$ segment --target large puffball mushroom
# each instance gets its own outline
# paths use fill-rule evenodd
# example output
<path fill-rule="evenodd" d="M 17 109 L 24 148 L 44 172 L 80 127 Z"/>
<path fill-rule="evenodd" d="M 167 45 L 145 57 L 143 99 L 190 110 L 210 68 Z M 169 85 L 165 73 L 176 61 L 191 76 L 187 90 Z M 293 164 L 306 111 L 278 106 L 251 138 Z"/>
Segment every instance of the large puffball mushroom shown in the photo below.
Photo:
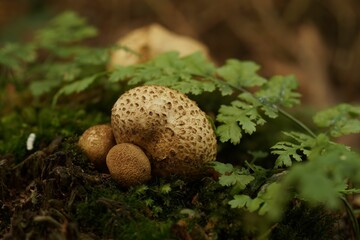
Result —
<path fill-rule="evenodd" d="M 109 151 L 116 143 L 113 134 L 112 129 L 110 124 L 104 124 L 100 125 L 96 125 L 89 128 L 79 137 L 78 145 L 82 150 L 88 158 L 95 166 L 98 170 L 106 172 L 107 171 L 106 160 L 106 156 Z"/>
<path fill-rule="evenodd" d="M 113 148 L 111 148 L 106 158 L 106 163 L 108 167 L 111 177 L 122 186 L 127 187 L 137 185 L 145 182 L 151 179 L 151 166 L 150 162 L 148 158 L 142 150 L 137 146 L 133 144 L 127 143 L 116 144 Z"/>
<path fill-rule="evenodd" d="M 115 139 L 117 143 L 131 143 L 136 145 L 143 149 L 145 153 L 151 161 L 153 175 L 164 176 L 175 175 L 192 177 L 202 173 L 207 162 L 215 160 L 217 149 L 217 144 L 214 131 L 204 112 L 199 108 L 195 102 L 191 100 L 185 95 L 175 90 L 161 86 L 141 86 L 132 89 L 121 95 L 114 105 L 112 109 L 111 123 Z"/>
<path fill-rule="evenodd" d="M 175 51 L 179 52 L 180 56 L 185 56 L 193 53 L 199 51 L 209 58 L 209 52 L 206 46 L 200 42 L 192 38 L 182 35 L 180 35 L 170 31 L 158 24 L 152 24 L 138 28 L 130 32 L 125 36 L 119 39 L 118 43 L 120 46 L 124 46 L 140 54 L 137 55 L 129 51 L 124 51 L 124 49 L 119 49 L 112 52 L 109 64 L 109 68 L 112 69 L 117 65 L 127 66 L 147 61 L 162 53 L 170 51 Z"/>

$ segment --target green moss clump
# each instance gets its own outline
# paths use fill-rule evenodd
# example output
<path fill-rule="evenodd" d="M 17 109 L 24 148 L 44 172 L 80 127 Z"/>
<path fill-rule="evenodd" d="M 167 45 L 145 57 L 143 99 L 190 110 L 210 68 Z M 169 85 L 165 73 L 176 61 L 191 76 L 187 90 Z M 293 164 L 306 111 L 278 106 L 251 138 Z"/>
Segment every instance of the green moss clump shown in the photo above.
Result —
<path fill-rule="evenodd" d="M 275 240 L 280 240 L 284 239 L 293 240 L 323 240 L 334 239 L 336 235 L 341 238 L 338 239 L 348 239 L 344 236 L 338 236 L 338 234 L 342 234 L 336 226 L 340 225 L 341 220 L 340 216 L 335 213 L 327 211 L 324 207 L 320 206 L 316 207 L 312 207 L 305 203 L 297 200 L 294 200 L 292 204 L 282 220 L 273 230 L 271 234 L 270 239 Z"/>

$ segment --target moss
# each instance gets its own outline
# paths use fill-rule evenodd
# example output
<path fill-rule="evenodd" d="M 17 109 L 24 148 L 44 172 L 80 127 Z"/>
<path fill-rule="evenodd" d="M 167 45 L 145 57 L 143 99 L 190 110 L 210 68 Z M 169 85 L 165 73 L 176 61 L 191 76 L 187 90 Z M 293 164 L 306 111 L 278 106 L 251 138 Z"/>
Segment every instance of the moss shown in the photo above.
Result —
<path fill-rule="evenodd" d="M 64 138 L 52 152 L 42 149 L 43 154 L 35 157 L 26 164 L 33 163 L 31 168 L 25 164 L 7 168 L 11 173 L 0 176 L 1 181 L 9 191 L 4 192 L 1 200 L 6 206 L 2 214 L 5 224 L 0 225 L 0 235 L 20 239 L 28 235 L 32 239 L 56 238 L 61 239 L 82 237 L 86 236 L 99 239 L 183 239 L 190 236 L 194 239 L 204 239 L 208 237 L 215 239 L 250 239 L 259 235 L 261 229 L 267 227 L 258 215 L 247 213 L 239 209 L 231 209 L 228 203 L 230 195 L 228 191 L 220 186 L 217 181 L 211 178 L 205 178 L 201 181 L 187 182 L 180 180 L 175 177 L 168 179 L 159 179 L 155 178 L 146 185 L 125 189 L 120 188 L 108 175 L 98 173 L 76 146 L 77 137 Z M 334 216 L 327 213 L 320 209 L 316 211 L 308 207 L 299 205 L 292 208 L 272 232 L 271 239 L 316 239 L 308 238 L 313 236 L 319 239 L 325 239 L 333 234 Z M 22 202 L 13 197 L 20 194 L 26 201 Z M 18 176 L 16 181 L 10 176 Z M 9 233 L 11 227 L 14 231 Z"/>
<path fill-rule="evenodd" d="M 23 152 L 25 135 L 11 140 L 13 144 L 18 141 L 20 145 L 8 146 L 19 152 L 17 159 L 13 156 L 2 157 L 0 171 L 0 195 L 3 208 L 0 216 L 3 220 L 0 225 L 0 238 L 11 238 L 22 239 L 27 236 L 31 239 L 40 239 L 53 238 L 62 239 L 86 237 L 96 239 L 185 239 L 190 237 L 194 239 L 205 239 L 209 237 L 215 239 L 249 239 L 254 238 L 267 231 L 269 227 L 263 217 L 253 213 L 247 213 L 240 209 L 231 209 L 228 202 L 232 197 L 231 189 L 221 187 L 217 181 L 210 177 L 191 182 L 181 180 L 174 176 L 168 179 L 154 178 L 147 184 L 127 189 L 119 187 L 108 175 L 99 173 L 80 150 L 77 146 L 78 135 L 91 124 L 107 120 L 107 117 L 99 113 L 87 113 L 80 109 L 49 109 L 35 110 L 35 122 L 32 110 L 26 110 L 26 116 L 11 114 L 0 118 L 8 123 L 11 129 L 4 129 L 6 137 L 18 126 L 23 132 L 37 130 L 38 136 L 35 152 Z M 271 239 L 329 239 L 334 233 L 333 222 L 338 220 L 337 216 L 329 214 L 324 210 L 302 205 L 292 206 L 281 223 L 271 230 Z M 63 137 L 53 137 L 59 134 Z"/>
<path fill-rule="evenodd" d="M 83 232 L 91 232 L 95 233 L 102 238 L 123 239 L 171 239 L 171 233 L 170 229 L 173 222 L 169 219 L 164 221 L 157 220 L 147 215 L 145 203 L 139 199 L 129 196 L 127 192 L 122 192 L 115 188 L 114 189 L 110 187 L 105 189 L 95 188 L 91 193 L 91 197 L 84 202 L 78 204 L 76 208 L 75 218 L 79 225 L 79 230 Z"/>
<path fill-rule="evenodd" d="M 0 155 L 11 154 L 19 162 L 27 155 L 33 152 L 26 149 L 26 141 L 30 133 L 35 133 L 36 135 L 34 149 L 40 149 L 46 146 L 57 136 L 67 137 L 80 134 L 87 128 L 97 123 L 106 122 L 110 122 L 110 117 L 100 112 L 86 112 L 85 110 L 78 108 L 60 107 L 54 108 L 48 107 L 40 108 L 28 107 L 21 110 L 20 109 L 7 114 L 0 118 Z"/>
<path fill-rule="evenodd" d="M 270 239 L 277 240 L 283 239 L 294 240 L 322 240 L 333 239 L 339 234 L 339 230 L 336 226 L 341 222 L 340 216 L 335 213 L 331 213 L 321 206 L 316 207 L 312 207 L 303 202 L 296 200 L 292 204 L 282 220 L 272 232 Z M 343 236 L 338 239 L 345 239 Z"/>

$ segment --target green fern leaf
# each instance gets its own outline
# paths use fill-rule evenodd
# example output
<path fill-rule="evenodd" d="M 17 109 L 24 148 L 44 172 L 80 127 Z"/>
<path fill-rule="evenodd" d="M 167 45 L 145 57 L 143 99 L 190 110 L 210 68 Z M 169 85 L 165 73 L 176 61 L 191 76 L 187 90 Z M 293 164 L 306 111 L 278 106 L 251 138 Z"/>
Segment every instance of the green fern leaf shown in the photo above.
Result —
<path fill-rule="evenodd" d="M 216 85 L 213 81 L 201 79 L 197 79 L 197 77 L 213 74 L 215 68 L 212 64 L 206 63 L 204 58 L 198 53 L 188 56 L 184 58 L 180 58 L 178 52 L 169 52 L 160 55 L 148 62 L 147 63 L 135 65 L 127 67 L 118 67 L 110 76 L 110 82 L 114 82 L 128 80 L 128 85 L 136 85 L 140 84 L 153 85 L 161 85 L 180 91 L 185 94 L 189 93 L 197 95 L 206 92 L 211 92 L 216 89 Z"/>
<path fill-rule="evenodd" d="M 94 27 L 87 25 L 86 20 L 78 16 L 75 12 L 68 11 L 61 14 L 52 20 L 50 22 L 47 27 L 40 30 L 35 34 L 35 42 L 42 47 L 51 49 L 55 51 L 60 50 L 59 44 L 65 44 L 83 40 L 97 35 L 97 31 Z"/>
<path fill-rule="evenodd" d="M 81 52 L 77 53 L 75 59 L 74 57 L 74 61 L 78 64 L 85 65 L 106 65 L 109 59 L 110 48 L 83 48 Z"/>
<path fill-rule="evenodd" d="M 214 169 L 215 170 L 221 174 L 226 174 L 231 173 L 234 169 L 233 165 L 228 163 L 227 164 L 220 162 L 215 161 L 211 163 L 213 164 L 212 165 Z"/>
<path fill-rule="evenodd" d="M 6 43 L 5 45 L 0 48 L 0 66 L 4 66 L 9 69 L 11 69 L 16 76 L 20 79 L 22 78 L 25 73 L 25 68 L 24 64 L 29 63 L 31 63 L 35 61 L 37 57 L 35 46 L 32 44 L 22 44 L 10 43 Z"/>
<path fill-rule="evenodd" d="M 244 208 L 250 212 L 254 212 L 260 209 L 262 205 L 263 205 L 265 201 L 263 199 L 259 198 L 255 198 L 253 199 L 251 198 L 247 195 L 234 195 L 234 199 L 229 201 L 228 203 L 231 207 L 232 208 Z"/>
<path fill-rule="evenodd" d="M 209 78 L 214 84 L 216 87 L 220 92 L 222 96 L 224 96 L 231 95 L 234 91 L 232 87 L 223 81 L 219 80 L 215 78 Z"/>
<path fill-rule="evenodd" d="M 323 111 L 316 114 L 313 119 L 316 125 L 320 127 L 328 128 L 329 134 L 334 137 L 338 137 L 349 134 L 360 133 L 360 106 L 355 106 L 348 104 L 341 104 L 331 108 Z"/>
<path fill-rule="evenodd" d="M 28 44 L 6 43 L 5 45 L 0 48 L 0 64 L 5 65 L 9 67 L 11 67 L 18 64 L 19 60 L 21 62 L 33 62 L 36 58 L 36 54 L 34 45 L 30 44 L 29 44 Z"/>
<path fill-rule="evenodd" d="M 187 71 L 193 75 L 198 76 L 206 77 L 207 76 L 213 76 L 216 70 L 215 66 L 211 62 L 206 59 L 204 55 L 200 52 L 196 52 L 192 54 L 184 57 L 183 56 L 182 61 L 183 61 Z"/>
<path fill-rule="evenodd" d="M 125 81 L 131 78 L 135 73 L 136 68 L 132 67 L 129 67 L 117 66 L 115 70 L 111 73 L 109 78 L 109 82 L 112 83 L 123 81 Z"/>
<path fill-rule="evenodd" d="M 232 207 L 230 208 L 242 208 L 249 204 L 249 201 L 250 203 L 252 199 L 249 196 L 245 195 L 235 195 L 233 200 L 231 200 L 227 203 Z"/>
<path fill-rule="evenodd" d="M 299 93 L 292 91 L 298 88 L 298 82 L 294 76 L 274 76 L 262 86 L 261 90 L 258 91 L 254 94 L 263 105 L 262 108 L 266 115 L 271 118 L 275 118 L 277 116 L 278 108 L 282 106 L 287 107 L 291 107 L 295 105 L 300 103 L 299 99 L 300 95 Z"/>
<path fill-rule="evenodd" d="M 58 100 L 59 96 L 64 95 L 68 95 L 81 92 L 88 88 L 91 84 L 93 84 L 96 79 L 99 76 L 97 75 L 92 75 L 92 76 L 76 81 L 61 88 L 59 90 L 56 94 L 53 99 L 53 104 L 56 104 L 57 100 Z"/>
<path fill-rule="evenodd" d="M 255 179 L 254 177 L 250 175 L 240 174 L 238 172 L 234 172 L 228 175 L 223 175 L 219 177 L 219 181 L 220 185 L 225 186 L 230 186 L 237 185 L 237 189 L 241 190 L 245 189 L 246 186 Z"/>
<path fill-rule="evenodd" d="M 225 123 L 216 128 L 216 133 L 219 137 L 221 142 L 225 142 L 230 141 L 233 145 L 240 143 L 240 139 L 242 138 L 242 131 L 237 122 L 233 121 L 228 121 L 230 122 L 223 122 Z"/>
<path fill-rule="evenodd" d="M 296 142 L 294 143 L 287 141 L 282 141 L 275 144 L 271 149 L 272 149 L 271 153 L 279 156 L 278 157 L 275 162 L 275 168 L 279 168 L 283 166 L 288 167 L 292 166 L 292 161 L 294 160 L 300 163 L 303 159 L 303 155 L 309 156 L 311 147 L 313 147 L 315 143 L 315 139 L 305 134 L 300 133 L 296 132 L 284 132 L 284 134 L 291 138 Z"/>
<path fill-rule="evenodd" d="M 239 100 L 233 101 L 230 106 L 222 105 L 219 110 L 216 120 L 222 124 L 217 128 L 217 133 L 220 138 L 222 142 L 230 140 L 234 144 L 239 143 L 242 136 L 242 132 L 249 134 L 254 133 L 257 125 L 263 125 L 266 121 L 262 117 L 258 111 L 260 104 L 250 93 L 244 93 L 239 95 Z"/>
<path fill-rule="evenodd" d="M 29 88 L 31 92 L 34 96 L 40 96 L 44 94 L 49 92 L 57 87 L 61 84 L 59 81 L 50 80 L 46 80 L 44 81 L 34 81 L 30 84 Z"/>
<path fill-rule="evenodd" d="M 231 60 L 226 61 L 225 65 L 217 69 L 217 74 L 221 77 L 228 83 L 232 86 L 239 89 L 240 88 L 246 87 L 261 86 L 267 81 L 256 73 L 260 67 L 253 62 L 247 61 L 240 61 L 233 59 L 229 59 Z"/>

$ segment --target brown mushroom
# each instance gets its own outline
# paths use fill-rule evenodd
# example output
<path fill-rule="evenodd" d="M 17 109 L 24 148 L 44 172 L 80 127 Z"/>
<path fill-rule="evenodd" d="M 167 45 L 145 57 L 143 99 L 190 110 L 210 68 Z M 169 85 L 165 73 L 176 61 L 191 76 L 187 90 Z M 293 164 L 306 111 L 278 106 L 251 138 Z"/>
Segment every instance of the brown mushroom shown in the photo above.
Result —
<path fill-rule="evenodd" d="M 108 167 L 111 177 L 121 185 L 125 187 L 136 185 L 143 183 L 147 181 L 151 178 L 151 168 L 150 161 L 142 150 L 137 146 L 133 144 L 127 143 L 121 143 L 111 148 L 106 158 L 106 163 Z"/>
<path fill-rule="evenodd" d="M 205 113 L 199 108 L 195 102 L 191 100 L 185 95 L 175 90 L 161 86 L 141 86 L 132 89 L 123 94 L 114 105 L 112 109 L 111 123 L 115 139 L 117 143 L 132 143 L 140 147 L 149 158 L 151 162 L 153 175 L 166 176 L 174 174 L 184 176 L 190 176 L 200 174 L 204 169 L 205 163 L 216 159 L 217 147 L 216 138 L 212 126 L 207 118 Z"/>
<path fill-rule="evenodd" d="M 89 128 L 82 134 L 78 141 L 78 145 L 83 151 L 90 161 L 100 170 L 105 172 L 107 171 L 106 160 L 106 156 L 108 152 L 116 143 L 113 134 L 111 126 L 108 124 L 104 124 L 100 125 L 96 125 Z"/>

